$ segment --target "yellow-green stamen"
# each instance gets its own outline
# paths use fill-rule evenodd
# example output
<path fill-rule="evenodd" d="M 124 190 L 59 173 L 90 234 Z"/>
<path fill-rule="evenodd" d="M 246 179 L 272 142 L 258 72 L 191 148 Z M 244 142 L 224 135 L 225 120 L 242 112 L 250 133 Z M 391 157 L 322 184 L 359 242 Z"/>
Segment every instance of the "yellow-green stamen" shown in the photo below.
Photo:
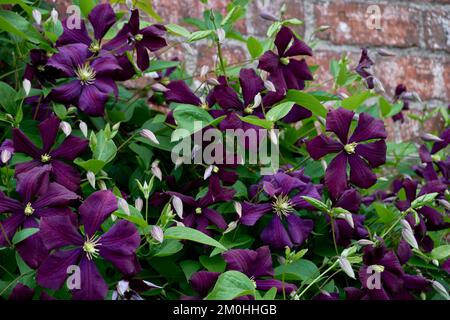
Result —
<path fill-rule="evenodd" d="M 95 81 L 96 73 L 89 64 L 88 65 L 87 63 L 83 65 L 78 67 L 75 71 L 75 73 L 79 81 L 80 81 L 82 85 L 89 85 L 94 83 Z"/>
<path fill-rule="evenodd" d="M 143 35 L 141 34 L 136 34 L 134 37 L 135 40 L 137 41 L 141 41 L 143 39 Z"/>
<path fill-rule="evenodd" d="M 384 271 L 385 267 L 381 265 L 373 265 L 371 266 L 374 271 L 378 273 L 380 273 Z"/>
<path fill-rule="evenodd" d="M 32 207 L 30 202 L 28 202 L 25 207 L 24 212 L 24 213 L 26 216 L 30 216 L 34 213 L 35 209 L 33 208 Z"/>
<path fill-rule="evenodd" d="M 280 57 L 280 62 L 285 65 L 288 65 L 290 61 L 289 62 L 289 58 L 283 57 L 281 59 Z"/>
<path fill-rule="evenodd" d="M 349 154 L 353 154 L 355 153 L 355 149 L 357 145 L 357 143 L 355 142 L 351 142 L 353 143 L 347 144 L 344 146 L 344 150 Z"/>
<path fill-rule="evenodd" d="M 199 207 L 195 209 L 195 213 L 197 214 L 201 214 L 202 212 L 202 208 Z"/>
<path fill-rule="evenodd" d="M 94 258 L 97 258 L 99 254 L 99 249 L 96 248 L 102 244 L 98 243 L 100 239 L 98 236 L 94 236 L 91 238 L 87 237 L 87 238 L 83 246 L 83 250 L 84 250 L 88 259 L 91 260 Z"/>
<path fill-rule="evenodd" d="M 275 195 L 272 205 L 272 207 L 276 214 L 281 217 L 283 216 L 287 216 L 292 212 L 294 211 L 294 208 L 287 195 L 283 195 L 285 196 L 280 196 L 276 197 Z"/>
<path fill-rule="evenodd" d="M 46 163 L 50 161 L 51 160 L 51 156 L 49 154 L 45 153 L 46 154 L 41 155 L 41 161 L 42 163 Z"/>
<path fill-rule="evenodd" d="M 98 41 L 94 40 L 93 42 L 92 40 L 91 46 L 90 44 L 89 51 L 90 51 L 94 53 L 98 53 L 99 52 L 101 47 L 100 48 L 100 43 Z"/>

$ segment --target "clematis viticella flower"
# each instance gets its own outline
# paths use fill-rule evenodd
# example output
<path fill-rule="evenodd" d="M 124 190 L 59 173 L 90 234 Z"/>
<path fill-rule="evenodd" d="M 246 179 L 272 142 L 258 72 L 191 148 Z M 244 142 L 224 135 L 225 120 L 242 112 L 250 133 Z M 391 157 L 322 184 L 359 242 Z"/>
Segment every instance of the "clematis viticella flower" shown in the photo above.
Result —
<path fill-rule="evenodd" d="M 408 222 L 413 230 L 418 243 L 424 251 L 429 252 L 433 249 L 434 245 L 433 240 L 427 235 L 427 231 L 433 231 L 442 230 L 450 227 L 450 223 L 446 222 L 442 213 L 436 209 L 428 205 L 416 209 L 417 215 L 409 212 L 405 218 Z M 447 186 L 439 181 L 433 181 L 426 184 L 418 191 L 418 182 L 406 177 L 402 182 L 402 188 L 404 189 L 406 198 L 403 200 L 397 200 L 396 205 L 398 209 L 404 211 L 408 209 L 416 198 L 422 195 L 436 192 L 442 194 L 447 190 Z"/>
<path fill-rule="evenodd" d="M 42 142 L 42 148 L 37 147 L 19 128 L 13 128 L 13 140 L 15 152 L 24 153 L 32 158 L 30 161 L 16 164 L 15 169 L 16 176 L 25 173 L 32 174 L 31 170 L 36 167 L 46 166 L 50 168 L 50 175 L 51 179 L 64 186 L 68 189 L 74 191 L 79 189 L 80 181 L 80 175 L 77 170 L 64 161 L 72 161 L 88 146 L 88 140 L 77 137 L 73 135 L 67 136 L 60 145 L 55 147 L 56 138 L 59 130 L 60 120 L 53 115 L 46 120 L 42 122 L 38 126 Z"/>
<path fill-rule="evenodd" d="M 352 239 L 357 240 L 367 238 L 369 235 L 368 231 L 364 225 L 365 215 L 359 214 L 355 214 L 359 211 L 362 199 L 358 191 L 354 189 L 348 189 L 342 193 L 338 200 L 333 203 L 333 208 L 341 208 L 347 210 L 351 216 L 351 224 L 347 219 L 338 217 L 333 220 L 335 236 L 337 244 L 346 247 L 350 244 Z M 328 214 L 326 219 L 329 220 Z"/>
<path fill-rule="evenodd" d="M 372 169 L 384 164 L 386 160 L 386 153 L 387 147 L 385 141 L 387 135 L 383 121 L 377 119 L 366 113 L 360 113 L 358 123 L 352 134 L 349 136 L 351 124 L 355 113 L 346 109 L 340 108 L 328 112 L 326 120 L 326 131 L 334 133 L 338 139 L 338 141 L 324 134 L 322 134 L 306 142 L 307 151 L 315 161 L 329 154 L 337 153 L 326 169 L 325 178 L 325 184 L 330 192 L 331 196 L 336 199 L 348 188 L 347 163 L 350 165 L 350 182 L 361 188 L 368 188 L 375 184 L 378 179 Z"/>
<path fill-rule="evenodd" d="M 356 68 L 356 72 L 366 81 L 367 86 L 370 90 L 374 88 L 374 78 L 371 72 L 371 68 L 374 64 L 374 62 L 369 57 L 367 48 L 363 48 L 362 50 L 360 59 L 358 64 Z"/>
<path fill-rule="evenodd" d="M 220 182 L 217 176 L 212 176 L 210 179 L 207 193 L 204 196 L 197 200 L 193 197 L 176 192 L 169 191 L 164 193 L 167 195 L 176 196 L 183 202 L 183 214 L 182 223 L 188 227 L 194 228 L 208 235 L 212 235 L 212 231 L 208 227 L 213 225 L 220 229 L 224 230 L 227 228 L 227 224 L 223 216 L 219 212 L 209 207 L 219 202 L 230 201 L 236 192 L 230 188 L 225 188 L 220 185 Z"/>
<path fill-rule="evenodd" d="M 273 248 L 278 249 L 302 245 L 311 233 L 313 228 L 313 220 L 301 218 L 294 212 L 298 209 L 304 209 L 315 210 L 312 206 L 301 197 L 304 196 L 320 199 L 320 195 L 316 187 L 311 183 L 307 183 L 298 178 L 289 175 L 280 171 L 271 176 L 265 176 L 260 189 L 265 195 L 269 197 L 270 201 L 264 201 L 259 203 L 255 203 L 244 201 L 242 205 L 242 216 L 239 221 L 244 225 L 249 226 L 253 226 L 264 216 L 268 214 L 273 214 L 272 218 L 262 231 L 260 236 L 262 241 Z M 286 223 L 287 227 L 283 224 Z"/>
<path fill-rule="evenodd" d="M 405 111 L 409 110 L 409 101 L 405 99 L 402 98 L 402 94 L 403 94 L 408 91 L 407 90 L 406 86 L 402 84 L 399 84 L 395 89 L 394 101 L 402 100 L 403 106 L 400 112 L 393 116 L 392 115 L 392 119 L 395 121 L 399 121 L 402 123 L 404 122 L 404 118 L 403 111 Z"/>
<path fill-rule="evenodd" d="M 417 299 L 413 293 L 419 293 L 427 289 L 430 285 L 429 281 L 421 276 L 408 274 L 404 271 L 395 253 L 391 250 L 388 250 L 382 243 L 377 245 L 369 245 L 364 247 L 363 264 L 359 271 L 359 277 L 362 287 L 361 289 L 349 287 L 345 288 L 346 296 L 348 300 L 412 300 Z M 375 272 L 379 273 L 380 278 L 379 287 L 369 278 Z"/>
<path fill-rule="evenodd" d="M 23 284 L 19 283 L 14 287 L 14 288 L 8 298 L 8 300 L 19 300 L 17 301 L 33 300 L 34 296 L 35 296 L 36 290 L 29 287 Z M 44 291 L 42 291 L 39 296 L 39 300 L 57 300 Z"/>
<path fill-rule="evenodd" d="M 166 30 L 164 26 L 159 24 L 156 24 L 140 29 L 140 24 L 139 11 L 135 9 L 131 11 L 131 16 L 129 22 L 124 25 L 117 35 L 102 48 L 107 50 L 111 50 L 118 54 L 121 54 L 127 51 L 135 50 L 137 58 L 137 66 L 143 71 L 148 69 L 150 61 L 148 50 L 152 52 L 159 50 L 167 45 L 166 41 L 164 37 Z"/>
<path fill-rule="evenodd" d="M 306 59 L 298 60 L 293 57 L 298 56 L 312 56 L 312 49 L 302 41 L 298 39 L 296 35 L 287 27 L 283 26 L 277 34 L 275 41 L 275 45 L 277 49 L 277 53 L 271 50 L 265 52 L 261 57 L 259 61 L 258 68 L 268 72 L 269 74 L 269 79 L 275 86 L 278 90 L 297 89 L 302 90 L 305 86 L 305 81 L 313 80 L 313 77 L 305 60 Z"/>
<path fill-rule="evenodd" d="M 5 165 L 11 158 L 14 153 L 14 148 L 12 140 L 8 139 L 5 139 L 0 146 L 0 166 L 3 165 Z"/>
<path fill-rule="evenodd" d="M 108 290 L 108 285 L 99 272 L 96 265 L 96 261 L 101 258 L 110 262 L 123 274 L 127 276 L 135 274 L 141 270 L 135 253 L 140 243 L 139 232 L 134 224 L 125 220 L 118 221 L 106 232 L 102 234 L 101 227 L 102 223 L 118 208 L 116 196 L 109 189 L 95 192 L 86 198 L 78 210 L 83 227 L 81 232 L 80 227 L 70 215 L 45 217 L 41 219 L 40 230 L 42 238 L 47 249 L 53 251 L 43 262 L 40 266 L 37 273 L 37 283 L 46 288 L 57 290 L 63 286 L 67 277 L 67 268 L 72 265 L 77 265 L 80 269 L 80 288 L 71 290 L 74 300 L 95 300 L 104 299 Z"/>
<path fill-rule="evenodd" d="M 46 165 L 33 168 L 28 172 L 18 175 L 17 191 L 20 196 L 20 200 L 13 199 L 0 192 L 0 212 L 6 215 L 5 219 L 0 221 L 1 228 L 3 232 L 0 233 L 0 246 L 6 246 L 10 245 L 15 233 L 20 229 L 33 228 L 39 228 L 39 222 L 42 217 L 67 215 L 68 208 L 65 207 L 80 197 L 77 194 L 56 183 L 48 183 L 50 171 L 50 166 Z M 37 268 L 41 262 L 45 259 L 48 253 L 42 243 L 42 238 L 40 232 L 38 232 L 18 243 L 16 247 L 23 260 L 32 268 Z"/>
<path fill-rule="evenodd" d="M 26 66 L 24 74 L 24 78 L 30 81 L 36 79 L 40 84 L 44 84 L 48 82 L 53 83 L 58 76 L 58 71 L 55 69 L 47 65 L 48 60 L 50 55 L 44 50 L 38 49 L 31 49 L 30 52 L 30 62 Z"/>
<path fill-rule="evenodd" d="M 81 111 L 91 116 L 103 116 L 105 104 L 111 94 L 117 97 L 118 93 L 118 89 L 116 84 L 112 77 L 121 68 L 117 60 L 112 54 L 104 52 L 99 57 L 94 57 L 88 46 L 82 43 L 77 43 L 67 45 L 59 48 L 59 51 L 50 58 L 47 65 L 51 66 L 59 70 L 62 76 L 67 78 L 68 82 L 58 85 L 51 91 L 50 96 L 52 100 L 67 104 L 73 104 Z"/>

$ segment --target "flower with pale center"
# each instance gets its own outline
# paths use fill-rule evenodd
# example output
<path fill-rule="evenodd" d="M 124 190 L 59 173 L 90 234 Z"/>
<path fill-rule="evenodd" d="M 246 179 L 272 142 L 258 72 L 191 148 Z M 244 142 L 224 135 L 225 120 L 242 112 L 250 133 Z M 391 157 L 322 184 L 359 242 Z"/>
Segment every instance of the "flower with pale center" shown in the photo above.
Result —
<path fill-rule="evenodd" d="M 376 272 L 378 273 L 382 273 L 384 271 L 385 267 L 382 265 L 378 265 L 374 264 L 376 265 L 371 265 L 372 269 Z"/>
<path fill-rule="evenodd" d="M 41 161 L 42 163 L 46 163 L 50 161 L 51 160 L 51 156 L 49 154 L 45 153 L 46 154 L 41 155 Z"/>
<path fill-rule="evenodd" d="M 294 211 L 294 208 L 287 195 L 281 195 L 279 196 L 275 196 L 272 205 L 272 207 L 275 212 L 279 217 L 286 216 L 287 216 Z"/>
<path fill-rule="evenodd" d="M 195 213 L 197 214 L 201 214 L 202 212 L 202 208 L 198 207 L 195 209 Z"/>
<path fill-rule="evenodd" d="M 353 143 L 347 144 L 344 146 L 344 150 L 345 150 L 347 154 L 353 154 L 355 153 L 355 149 L 357 145 L 357 143 L 355 142 L 351 142 Z"/>
<path fill-rule="evenodd" d="M 78 79 L 81 83 L 83 85 L 90 85 L 94 83 L 95 81 L 96 73 L 94 69 L 87 63 L 86 64 L 78 66 L 78 67 L 75 71 L 75 73 Z"/>
<path fill-rule="evenodd" d="M 84 241 L 83 249 L 85 252 L 88 259 L 91 260 L 94 258 L 97 258 L 99 254 L 99 250 L 100 249 L 96 248 L 102 244 L 99 243 L 100 237 L 94 235 L 91 238 L 87 237 L 85 243 Z"/>
<path fill-rule="evenodd" d="M 33 208 L 32 207 L 30 202 L 28 202 L 25 207 L 24 212 L 24 213 L 26 216 L 30 216 L 34 213 L 35 209 Z"/>
<path fill-rule="evenodd" d="M 280 62 L 285 65 L 288 65 L 290 61 L 289 62 L 289 58 L 285 57 L 281 57 L 283 58 L 280 58 Z"/>
<path fill-rule="evenodd" d="M 97 40 L 96 40 L 92 41 L 92 42 L 89 47 L 89 51 L 91 51 L 93 53 L 98 53 L 100 50 L 101 49 L 100 44 Z"/>
<path fill-rule="evenodd" d="M 141 34 L 137 34 L 134 36 L 134 40 L 139 42 L 140 41 L 143 39 L 143 35 Z"/>

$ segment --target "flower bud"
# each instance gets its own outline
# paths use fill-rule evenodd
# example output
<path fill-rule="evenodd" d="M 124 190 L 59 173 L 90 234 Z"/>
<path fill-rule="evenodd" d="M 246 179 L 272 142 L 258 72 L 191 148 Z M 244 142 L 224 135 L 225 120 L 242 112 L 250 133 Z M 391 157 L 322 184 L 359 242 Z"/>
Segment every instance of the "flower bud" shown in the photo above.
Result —
<path fill-rule="evenodd" d="M 261 11 L 260 13 L 260 17 L 264 19 L 264 20 L 276 22 L 277 21 L 279 21 L 279 18 L 272 14 L 266 11 Z"/>
<path fill-rule="evenodd" d="M 131 10 L 132 8 L 133 10 L 133 0 L 126 0 L 126 4 L 127 8 Z"/>
<path fill-rule="evenodd" d="M 235 210 L 239 217 L 240 219 L 242 216 L 242 207 L 241 203 L 240 203 L 236 201 L 235 200 L 234 205 Z"/>
<path fill-rule="evenodd" d="M 159 165 L 159 160 L 155 160 L 151 165 L 151 171 L 153 175 L 157 177 L 161 182 L 162 180 L 162 173 L 160 169 L 158 163 Z"/>
<path fill-rule="evenodd" d="M 207 82 L 208 84 L 213 86 L 220 85 L 219 81 L 215 78 L 208 78 Z"/>
<path fill-rule="evenodd" d="M 135 208 L 139 211 L 141 211 L 143 208 L 143 202 L 142 198 L 138 197 L 135 201 Z"/>
<path fill-rule="evenodd" d="M 450 298 L 449 294 L 445 288 L 440 282 L 436 281 L 431 281 L 432 287 L 443 297 L 447 300 L 450 300 Z"/>
<path fill-rule="evenodd" d="M 60 127 L 63 132 L 64 133 L 66 137 L 70 135 L 72 131 L 72 129 L 69 123 L 65 121 L 63 121 L 60 123 Z"/>
<path fill-rule="evenodd" d="M 99 185 L 100 190 L 107 190 L 107 187 L 104 181 L 103 180 L 99 180 L 98 183 L 98 187 Z"/>
<path fill-rule="evenodd" d="M 351 213 L 342 213 L 337 216 L 337 217 L 343 219 L 350 225 L 353 230 L 354 228 L 354 224 L 353 217 Z"/>
<path fill-rule="evenodd" d="M 209 165 L 211 166 L 208 166 L 204 173 L 204 180 L 208 179 L 211 175 L 213 171 L 214 166 L 213 165 Z"/>
<path fill-rule="evenodd" d="M 439 267 L 439 261 L 437 259 L 433 259 L 432 262 L 436 267 Z"/>
<path fill-rule="evenodd" d="M 58 20 L 58 16 L 59 16 L 57 11 L 54 7 L 51 12 L 51 17 L 53 24 L 57 24 Z"/>
<path fill-rule="evenodd" d="M 396 56 L 396 54 L 392 52 L 385 49 L 384 49 L 381 48 L 376 50 L 379 55 L 384 56 Z"/>
<path fill-rule="evenodd" d="M 259 107 L 262 101 L 262 98 L 260 93 L 259 93 L 254 97 L 253 108 L 255 108 Z"/>
<path fill-rule="evenodd" d="M 26 96 L 28 96 L 30 92 L 31 88 L 31 84 L 30 80 L 26 79 L 24 79 L 23 82 L 23 88 Z"/>
<path fill-rule="evenodd" d="M 412 247 L 415 249 L 418 249 L 418 244 L 413 232 L 411 228 L 408 223 L 409 228 L 403 228 L 402 232 L 402 236 L 405 241 Z"/>
<path fill-rule="evenodd" d="M 40 11 L 36 9 L 33 9 L 32 11 L 32 15 L 37 25 L 40 25 L 42 20 L 42 16 Z"/>
<path fill-rule="evenodd" d="M 233 221 L 229 223 L 227 229 L 222 233 L 224 234 L 228 233 L 236 229 L 238 223 L 237 221 Z"/>
<path fill-rule="evenodd" d="M 89 183 L 92 187 L 93 188 L 95 189 L 95 185 L 96 179 L 95 175 L 92 171 L 88 171 L 86 175 L 87 179 Z"/>
<path fill-rule="evenodd" d="M 365 239 L 361 239 L 357 241 L 358 244 L 362 246 L 371 245 L 375 244 L 374 243 L 373 241 Z"/>
<path fill-rule="evenodd" d="M 163 85 L 159 83 L 156 83 L 151 86 L 151 87 L 153 91 L 161 92 L 165 92 L 169 91 L 169 89 Z"/>
<path fill-rule="evenodd" d="M 202 78 L 206 77 L 209 70 L 209 67 L 206 65 L 204 65 L 200 70 L 200 77 Z"/>
<path fill-rule="evenodd" d="M 86 123 L 82 121 L 80 121 L 79 126 L 80 131 L 81 131 L 85 138 L 86 137 L 87 139 L 88 133 L 88 128 Z"/>
<path fill-rule="evenodd" d="M 225 39 L 226 35 L 225 30 L 223 28 L 219 28 L 218 30 L 217 28 L 216 34 L 217 32 L 218 41 L 219 43 L 223 43 Z"/>
<path fill-rule="evenodd" d="M 0 155 L 0 158 L 2 163 L 5 164 L 11 159 L 12 154 L 10 150 L 6 149 L 2 150 L 2 151 Z"/>
<path fill-rule="evenodd" d="M 160 243 L 162 243 L 164 239 L 164 233 L 162 229 L 158 226 L 156 225 L 152 227 L 151 231 L 151 235 L 153 239 Z"/>
<path fill-rule="evenodd" d="M 172 205 L 176 213 L 179 217 L 181 220 L 183 217 L 183 204 L 182 200 L 178 197 L 177 196 L 173 196 L 172 201 Z"/>
<path fill-rule="evenodd" d="M 270 129 L 269 131 L 269 135 L 270 139 L 274 145 L 277 145 L 278 143 L 278 134 L 275 129 Z"/>
<path fill-rule="evenodd" d="M 421 139 L 425 141 L 432 142 L 443 142 L 444 140 L 439 137 L 429 133 L 425 133 L 421 135 Z"/>
<path fill-rule="evenodd" d="M 342 256 L 338 258 L 338 261 L 341 268 L 349 277 L 355 279 L 355 274 L 348 259 Z"/>
<path fill-rule="evenodd" d="M 129 206 L 126 200 L 122 198 L 119 198 L 118 200 L 118 204 L 119 208 L 120 208 L 124 211 L 127 216 L 129 216 L 131 215 Z"/>
<path fill-rule="evenodd" d="M 159 143 L 159 142 L 154 133 L 151 131 L 147 129 L 142 129 L 140 133 L 141 136 L 147 139 L 153 143 L 158 145 Z"/>
<path fill-rule="evenodd" d="M 264 80 L 264 85 L 267 90 L 271 92 L 276 92 L 276 89 L 274 84 L 270 80 L 266 80 L 265 82 Z"/>

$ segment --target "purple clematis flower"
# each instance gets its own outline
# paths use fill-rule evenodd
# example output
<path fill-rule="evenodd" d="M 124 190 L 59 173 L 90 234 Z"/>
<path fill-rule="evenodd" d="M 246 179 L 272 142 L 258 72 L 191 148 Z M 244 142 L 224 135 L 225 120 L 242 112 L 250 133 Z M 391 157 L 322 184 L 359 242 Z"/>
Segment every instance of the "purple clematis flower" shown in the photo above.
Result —
<path fill-rule="evenodd" d="M 339 300 L 339 294 L 334 292 L 330 292 L 322 291 L 321 293 L 312 298 L 312 300 L 327 301 L 332 301 Z"/>
<path fill-rule="evenodd" d="M 217 176 L 211 176 L 207 194 L 198 200 L 196 200 L 192 197 L 176 192 L 166 192 L 167 195 L 176 196 L 180 198 L 183 203 L 183 216 L 182 223 L 188 227 L 194 228 L 208 235 L 213 233 L 207 228 L 212 224 L 223 230 L 227 228 L 227 224 L 222 215 L 213 209 L 209 208 L 212 205 L 219 202 L 228 201 L 232 199 L 235 193 L 233 189 L 220 187 L 220 182 Z"/>
<path fill-rule="evenodd" d="M 342 219 L 334 219 L 334 228 L 335 236 L 337 244 L 346 247 L 350 244 L 352 239 L 358 240 L 360 239 L 367 238 L 369 234 L 367 230 L 364 226 L 365 216 L 363 215 L 353 214 L 359 211 L 360 206 L 361 202 L 361 195 L 354 189 L 349 189 L 344 191 L 338 200 L 334 203 L 333 208 L 342 208 L 351 212 L 353 222 L 353 226 L 349 224 L 348 220 Z M 328 218 L 328 214 L 326 217 Z"/>
<path fill-rule="evenodd" d="M 235 270 L 243 273 L 255 282 L 257 290 L 267 291 L 274 287 L 276 288 L 278 293 L 282 293 L 284 291 L 288 294 L 298 289 L 294 284 L 286 283 L 276 279 L 273 279 L 274 275 L 274 271 L 269 246 L 264 246 L 255 250 L 243 249 L 234 249 L 226 251 L 222 255 L 227 265 L 227 270 Z"/>
<path fill-rule="evenodd" d="M 306 183 L 281 171 L 271 176 L 266 176 L 263 181 L 262 188 L 267 195 L 272 199 L 272 202 L 262 203 L 253 203 L 245 201 L 242 206 L 242 216 L 239 221 L 244 225 L 252 226 L 267 213 L 274 213 L 273 217 L 261 233 L 261 240 L 265 243 L 276 249 L 280 249 L 286 247 L 300 246 L 308 237 L 312 231 L 313 227 L 313 221 L 309 219 L 304 219 L 295 214 L 295 209 L 307 209 L 314 210 L 314 208 L 301 197 L 306 196 L 320 199 L 320 195 L 315 186 L 311 183 Z M 287 230 L 283 223 L 284 217 L 287 224 Z"/>
<path fill-rule="evenodd" d="M 330 153 L 337 153 L 337 155 L 330 163 L 325 174 L 325 183 L 333 198 L 337 199 L 348 186 L 347 179 L 347 162 L 350 166 L 350 181 L 357 186 L 363 188 L 368 188 L 374 184 L 377 179 L 371 168 L 375 168 L 385 163 L 386 159 L 386 144 L 384 140 L 387 135 L 383 122 L 363 112 L 359 116 L 358 125 L 350 137 L 348 137 L 352 120 L 355 114 L 351 111 L 341 108 L 328 112 L 326 122 L 326 131 L 335 133 L 339 141 L 337 141 L 323 134 L 316 137 L 306 143 L 307 150 L 313 159 L 317 160 Z M 371 140 L 377 141 L 367 142 Z"/>
<path fill-rule="evenodd" d="M 113 93 L 117 98 L 118 90 L 112 76 L 116 71 L 121 69 L 115 57 L 109 53 L 105 53 L 95 59 L 86 44 L 79 43 L 77 44 L 70 44 L 59 48 L 59 52 L 52 56 L 49 60 L 48 65 L 60 70 L 63 76 L 74 79 L 66 83 L 58 86 L 53 89 L 50 95 L 53 100 L 67 104 L 72 103 L 85 113 L 92 116 L 102 116 L 104 113 L 104 106 L 108 98 L 109 94 Z"/>
<path fill-rule="evenodd" d="M 28 97 L 24 100 L 25 104 L 31 106 L 31 114 L 33 114 L 33 118 L 34 120 L 38 120 L 40 122 L 45 120 L 51 116 L 54 115 L 53 110 L 53 108 L 51 104 L 51 100 L 49 96 L 44 97 L 41 95 L 34 95 L 36 96 L 32 96 Z"/>
<path fill-rule="evenodd" d="M 32 300 L 35 295 L 35 289 L 33 289 L 27 286 L 20 283 L 18 283 L 14 288 L 8 298 L 8 300 L 17 300 L 19 301 Z M 55 300 L 55 298 L 51 296 L 44 291 L 42 291 L 39 296 L 39 300 Z"/>
<path fill-rule="evenodd" d="M 289 28 L 282 26 L 275 39 L 275 44 L 277 48 L 277 54 L 272 51 L 266 51 L 260 59 L 259 62 L 258 68 L 266 71 L 270 74 L 269 78 L 278 90 L 297 89 L 301 90 L 304 89 L 306 80 L 313 80 L 313 77 L 305 60 L 297 60 L 292 57 L 296 56 L 305 55 L 312 56 L 312 52 L 311 48 L 297 38 Z"/>
<path fill-rule="evenodd" d="M 10 245 L 16 231 L 20 228 L 39 228 L 39 221 L 42 217 L 66 215 L 68 209 L 62 207 L 69 205 L 74 200 L 80 198 L 77 194 L 56 183 L 52 183 L 48 184 L 48 178 L 50 171 L 49 165 L 37 167 L 26 173 L 19 175 L 20 183 L 17 191 L 21 197 L 20 201 L 6 196 L 0 192 L 0 213 L 8 213 L 7 218 L 0 221 L 0 225 L 3 232 L 0 233 L 0 246 L 5 246 Z M 16 247 L 23 260 L 32 268 L 37 268 L 41 262 L 45 259 L 48 253 L 42 243 L 42 238 L 39 232 L 18 243 Z"/>
<path fill-rule="evenodd" d="M 109 3 L 102 3 L 94 7 L 88 15 L 88 19 L 92 26 L 94 33 L 93 38 L 91 38 L 87 31 L 86 26 L 83 20 L 80 21 L 80 28 L 75 28 L 72 26 L 68 26 L 68 20 L 63 21 L 63 32 L 56 42 L 57 47 L 64 46 L 70 44 L 77 44 L 82 43 L 89 47 L 90 51 L 95 54 L 99 53 L 102 47 L 102 39 L 108 31 L 116 22 L 116 17 L 113 9 Z"/>
<path fill-rule="evenodd" d="M 5 139 L 1 145 L 0 148 L 0 165 L 3 165 L 7 163 L 11 158 L 14 153 L 14 148 L 12 140 L 8 139 Z"/>
<path fill-rule="evenodd" d="M 19 128 L 13 128 L 13 139 L 15 151 L 24 153 L 33 158 L 31 161 L 17 164 L 15 168 L 16 176 L 27 172 L 31 175 L 31 169 L 42 166 L 50 166 L 51 178 L 68 189 L 74 191 L 79 188 L 80 178 L 78 171 L 63 161 L 72 161 L 88 146 L 88 140 L 71 135 L 66 138 L 58 147 L 54 148 L 54 146 L 59 128 L 60 120 L 54 116 L 52 116 L 39 124 L 39 130 L 42 141 L 42 148 L 37 148 Z"/>
<path fill-rule="evenodd" d="M 181 296 L 181 300 L 200 300 L 206 297 L 211 289 L 213 288 L 217 280 L 221 273 L 219 272 L 201 271 L 193 273 L 189 281 L 191 288 L 198 294 L 194 296 Z"/>
<path fill-rule="evenodd" d="M 406 86 L 402 84 L 398 84 L 395 90 L 394 101 L 402 100 L 403 104 L 403 106 L 400 112 L 393 116 L 392 115 L 392 119 L 395 121 L 400 121 L 402 124 L 404 121 L 403 111 L 405 111 L 409 110 L 409 101 L 405 99 L 402 98 L 402 94 L 406 92 L 407 92 Z"/>
<path fill-rule="evenodd" d="M 41 218 L 41 233 L 47 250 L 56 250 L 46 258 L 39 268 L 37 274 L 37 282 L 44 287 L 54 290 L 61 288 L 67 277 L 67 268 L 72 265 L 79 265 L 81 280 L 81 288 L 72 290 L 73 298 L 79 300 L 93 300 L 104 299 L 109 287 L 100 274 L 94 262 L 97 258 L 101 257 L 110 262 L 121 272 L 125 275 L 131 275 L 139 272 L 140 268 L 135 252 L 140 243 L 139 232 L 133 223 L 122 219 L 116 223 L 104 234 L 98 234 L 102 223 L 118 208 L 116 196 L 110 190 L 101 190 L 90 195 L 79 208 L 79 212 L 84 232 L 80 233 L 79 228 L 75 221 L 69 215 L 47 217 Z"/>
<path fill-rule="evenodd" d="M 24 74 L 24 78 L 32 81 L 35 77 L 39 82 L 40 84 L 44 84 L 47 82 L 55 83 L 54 82 L 58 74 L 57 70 L 48 66 L 47 67 L 48 58 L 49 56 L 45 50 L 36 49 L 32 49 L 30 52 L 30 63 L 26 65 Z"/>
<path fill-rule="evenodd" d="M 358 64 L 356 68 L 356 72 L 366 81 L 367 86 L 370 90 L 374 88 L 374 78 L 370 70 L 374 63 L 369 57 L 367 48 L 363 48 L 362 50 L 360 59 Z"/>
<path fill-rule="evenodd" d="M 140 29 L 139 11 L 136 9 L 131 11 L 131 16 L 129 21 L 116 36 L 104 46 L 105 49 L 112 50 L 118 54 L 134 49 L 136 50 L 137 62 L 138 67 L 143 71 L 149 68 L 149 55 L 147 50 L 156 51 L 166 46 L 167 45 L 166 41 L 163 37 L 166 31 L 165 27 L 159 24 L 155 24 L 151 26 Z"/>
<path fill-rule="evenodd" d="M 388 251 L 384 245 L 376 246 L 369 245 L 364 248 L 364 253 L 363 260 L 364 264 L 360 269 L 359 274 L 359 278 L 362 285 L 362 289 L 352 288 L 345 288 L 347 299 L 352 300 L 411 300 L 415 298 L 411 291 L 423 291 L 429 287 L 429 281 L 420 276 L 416 276 L 405 273 L 397 257 L 393 251 Z M 380 288 L 368 289 L 372 282 L 369 277 L 377 271 L 380 275 Z"/>
<path fill-rule="evenodd" d="M 418 243 L 424 251 L 429 252 L 433 249 L 434 245 L 433 241 L 427 234 L 427 230 L 433 231 L 442 230 L 450 227 L 450 223 L 445 222 L 443 215 L 437 210 L 429 206 L 424 206 L 417 210 L 416 208 L 418 221 L 416 221 L 416 218 L 413 213 L 409 213 L 405 218 L 411 226 L 415 234 Z M 400 210 L 404 211 L 408 209 L 416 198 L 422 195 L 436 192 L 442 195 L 447 189 L 446 185 L 436 180 L 424 185 L 417 195 L 418 183 L 415 181 L 407 178 L 402 181 L 402 188 L 404 189 L 406 196 L 406 200 L 397 200 L 396 205 Z"/>

